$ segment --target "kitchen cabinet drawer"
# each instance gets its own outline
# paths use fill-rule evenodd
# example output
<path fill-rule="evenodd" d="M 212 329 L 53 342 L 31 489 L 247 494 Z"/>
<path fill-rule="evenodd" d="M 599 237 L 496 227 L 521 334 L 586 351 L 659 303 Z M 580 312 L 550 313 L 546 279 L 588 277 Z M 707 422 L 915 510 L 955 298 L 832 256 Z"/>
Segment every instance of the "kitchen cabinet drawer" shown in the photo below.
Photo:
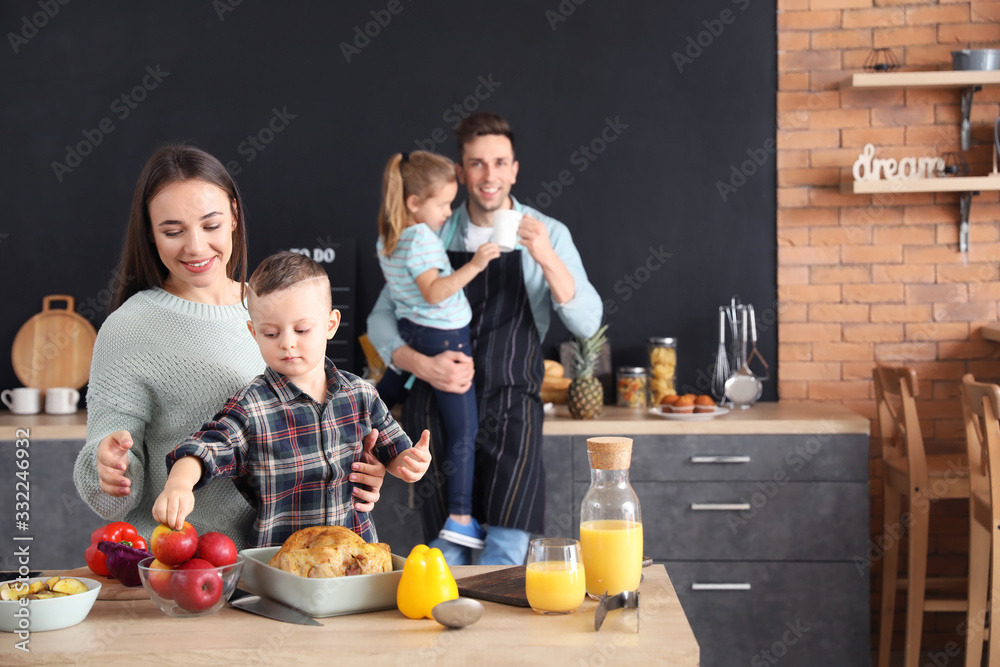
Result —
<path fill-rule="evenodd" d="M 782 485 L 753 482 L 660 483 L 634 482 L 633 486 L 640 500 L 644 529 L 644 554 L 658 560 L 778 560 L 829 561 L 865 558 L 868 536 L 868 487 L 866 483 L 793 482 Z M 588 489 L 588 484 L 576 483 L 574 490 L 577 507 Z"/>
<path fill-rule="evenodd" d="M 781 563 L 667 562 L 666 568 L 699 644 L 702 667 L 731 667 L 735 665 L 780 665 L 784 667 L 864 666 L 870 664 L 869 584 L 867 570 L 860 571 L 851 563 Z M 729 586 L 731 590 L 716 590 L 713 586 Z"/>
<path fill-rule="evenodd" d="M 630 477 L 632 482 L 651 481 L 733 481 L 737 480 L 774 481 L 868 481 L 869 439 L 867 435 L 818 433 L 798 435 L 684 435 L 634 436 Z M 574 479 L 580 482 L 589 481 L 589 466 L 585 437 L 575 436 L 572 448 Z"/>

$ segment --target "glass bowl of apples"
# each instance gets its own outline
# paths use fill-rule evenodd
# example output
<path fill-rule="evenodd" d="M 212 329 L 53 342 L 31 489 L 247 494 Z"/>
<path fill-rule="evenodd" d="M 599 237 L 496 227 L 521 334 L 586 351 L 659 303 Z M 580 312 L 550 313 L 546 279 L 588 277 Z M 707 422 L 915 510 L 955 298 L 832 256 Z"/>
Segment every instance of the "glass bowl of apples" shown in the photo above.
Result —
<path fill-rule="evenodd" d="M 217 567 L 208 561 L 198 558 L 192 558 L 176 566 L 165 565 L 152 557 L 141 560 L 138 567 L 141 584 L 163 613 L 175 617 L 192 617 L 209 615 L 218 611 L 233 594 L 240 579 L 245 559 L 240 553 L 234 563 Z"/>

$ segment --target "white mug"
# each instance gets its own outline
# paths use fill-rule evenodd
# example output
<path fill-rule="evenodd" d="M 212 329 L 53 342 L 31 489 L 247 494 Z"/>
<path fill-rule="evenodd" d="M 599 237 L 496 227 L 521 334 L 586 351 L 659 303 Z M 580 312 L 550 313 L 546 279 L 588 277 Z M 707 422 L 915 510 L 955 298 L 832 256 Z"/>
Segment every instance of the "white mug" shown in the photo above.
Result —
<path fill-rule="evenodd" d="M 501 251 L 505 252 L 509 252 L 513 250 L 517 244 L 518 240 L 517 231 L 523 216 L 523 214 L 511 209 L 497 210 L 493 214 L 493 241 L 500 246 Z"/>
<path fill-rule="evenodd" d="M 76 412 L 78 402 L 80 398 L 79 392 L 75 389 L 67 387 L 56 387 L 46 389 L 45 402 L 45 412 L 49 414 L 71 414 Z"/>
<path fill-rule="evenodd" d="M 11 390 L 4 390 L 0 395 L 0 399 L 10 410 L 13 414 L 37 414 L 40 410 L 40 391 L 36 388 L 18 388 Z"/>

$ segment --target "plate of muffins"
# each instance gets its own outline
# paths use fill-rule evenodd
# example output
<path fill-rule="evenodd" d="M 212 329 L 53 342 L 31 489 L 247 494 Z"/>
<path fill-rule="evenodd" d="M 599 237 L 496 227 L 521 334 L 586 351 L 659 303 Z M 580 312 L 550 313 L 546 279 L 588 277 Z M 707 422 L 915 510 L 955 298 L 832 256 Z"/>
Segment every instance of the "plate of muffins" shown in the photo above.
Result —
<path fill-rule="evenodd" d="M 659 406 L 650 408 L 650 413 L 667 419 L 696 421 L 712 419 L 729 412 L 728 408 L 718 407 L 710 395 L 686 394 L 680 395 L 672 394 L 664 397 Z"/>

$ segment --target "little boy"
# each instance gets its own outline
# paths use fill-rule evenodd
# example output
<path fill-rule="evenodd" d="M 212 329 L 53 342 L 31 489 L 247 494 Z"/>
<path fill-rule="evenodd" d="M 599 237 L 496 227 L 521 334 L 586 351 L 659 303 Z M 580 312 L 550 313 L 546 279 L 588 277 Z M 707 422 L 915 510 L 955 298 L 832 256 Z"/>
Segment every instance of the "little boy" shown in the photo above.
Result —
<path fill-rule="evenodd" d="M 327 341 L 333 337 L 340 323 L 340 312 L 332 309 L 330 284 L 325 269 L 308 257 L 283 251 L 264 259 L 249 280 L 249 328 L 267 365 L 266 371 L 233 396 L 215 417 L 167 455 L 168 479 L 152 510 L 154 519 L 179 529 L 194 506 L 193 490 L 216 477 L 231 477 L 258 514 L 247 541 L 250 547 L 277 546 L 299 529 L 319 525 L 343 525 L 354 530 L 369 543 L 379 541 L 369 514 L 355 511 L 352 500 L 351 464 L 362 459 L 364 437 L 373 429 L 379 432 L 373 454 L 392 474 L 410 483 L 419 480 L 430 466 L 429 431 L 425 431 L 414 447 L 370 384 L 351 374 L 339 370 L 325 356 Z"/>

